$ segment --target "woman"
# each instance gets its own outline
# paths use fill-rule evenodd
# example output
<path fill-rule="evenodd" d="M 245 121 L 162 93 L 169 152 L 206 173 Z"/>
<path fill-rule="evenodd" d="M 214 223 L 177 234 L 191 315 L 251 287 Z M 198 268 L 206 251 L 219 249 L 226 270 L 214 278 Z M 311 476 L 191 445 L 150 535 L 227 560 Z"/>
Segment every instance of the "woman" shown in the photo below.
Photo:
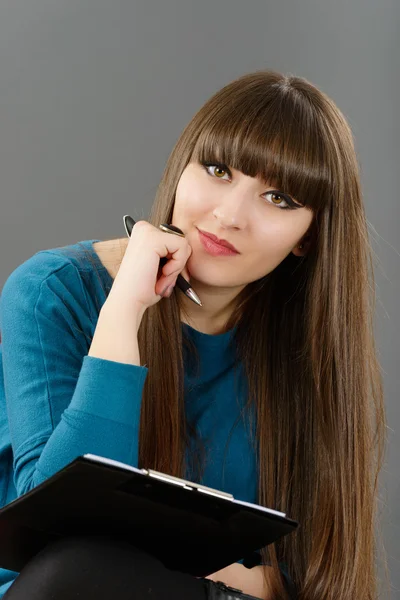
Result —
<path fill-rule="evenodd" d="M 3 288 L 1 315 L 5 392 L 14 462 L 15 495 L 25 493 L 79 455 L 89 452 L 191 479 L 284 512 L 301 523 L 297 531 L 262 550 L 262 564 L 249 569 L 238 562 L 204 580 L 169 571 L 148 557 L 115 543 L 78 539 L 47 549 L 27 565 L 5 596 L 8 600 L 31 598 L 97 597 L 143 598 L 150 587 L 154 598 L 217 598 L 217 580 L 259 598 L 287 598 L 290 581 L 294 582 L 300 600 L 376 599 L 377 589 L 374 556 L 375 501 L 384 448 L 384 409 L 381 375 L 374 344 L 371 257 L 356 154 L 350 127 L 332 100 L 305 79 L 265 70 L 242 76 L 217 92 L 196 114 L 181 135 L 167 163 L 148 221 L 137 222 L 129 240 L 90 241 L 37 253 L 12 273 Z M 179 272 L 188 280 L 203 304 L 199 307 L 174 286 Z M 170 235 L 157 227 L 166 222 L 182 229 L 184 237 Z M 213 235 L 235 247 L 228 255 L 208 239 Z M 170 259 L 160 272 L 157 267 L 162 256 Z"/>

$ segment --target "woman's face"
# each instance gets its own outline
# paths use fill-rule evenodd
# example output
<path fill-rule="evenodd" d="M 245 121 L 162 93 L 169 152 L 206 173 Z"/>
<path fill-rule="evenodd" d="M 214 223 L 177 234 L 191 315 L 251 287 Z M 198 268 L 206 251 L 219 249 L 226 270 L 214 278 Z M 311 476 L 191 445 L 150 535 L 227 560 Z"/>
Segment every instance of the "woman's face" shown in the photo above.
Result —
<path fill-rule="evenodd" d="M 191 281 L 195 280 L 209 286 L 241 288 L 273 271 L 285 258 L 291 252 L 300 256 L 304 251 L 297 248 L 310 227 L 313 217 L 312 210 L 300 206 L 292 210 L 283 208 L 288 205 L 283 197 L 269 192 L 276 189 L 257 178 L 250 177 L 227 166 L 223 168 L 215 165 L 207 166 L 192 162 L 187 165 L 178 183 L 172 220 L 172 224 L 182 229 L 192 249 L 192 253 L 186 265 Z M 212 234 L 229 242 L 237 249 L 238 253 L 227 256 L 214 256 L 207 252 L 201 240 L 199 229 Z"/>

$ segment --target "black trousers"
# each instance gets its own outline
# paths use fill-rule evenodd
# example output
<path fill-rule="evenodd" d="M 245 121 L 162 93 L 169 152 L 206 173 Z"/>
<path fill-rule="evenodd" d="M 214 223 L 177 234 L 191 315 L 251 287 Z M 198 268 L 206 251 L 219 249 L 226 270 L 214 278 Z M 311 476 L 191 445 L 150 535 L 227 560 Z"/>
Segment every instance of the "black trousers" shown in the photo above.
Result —
<path fill-rule="evenodd" d="M 106 537 L 94 537 L 87 536 L 65 538 L 47 546 L 26 565 L 3 597 L 6 600 L 138 600 L 146 599 L 153 600 L 208 600 L 209 580 L 198 579 L 188 574 L 167 569 L 161 562 L 126 542 Z"/>

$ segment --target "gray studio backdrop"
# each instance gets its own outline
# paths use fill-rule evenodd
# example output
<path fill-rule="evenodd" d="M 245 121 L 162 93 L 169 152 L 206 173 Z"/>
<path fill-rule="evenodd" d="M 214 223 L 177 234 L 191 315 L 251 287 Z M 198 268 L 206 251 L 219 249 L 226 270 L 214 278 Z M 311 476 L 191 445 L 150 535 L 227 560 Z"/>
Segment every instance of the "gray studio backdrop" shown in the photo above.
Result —
<path fill-rule="evenodd" d="M 394 0 L 353 0 L 259 1 L 237 2 L 233 1 L 75 0 L 0 0 L 0 287 L 12 270 L 38 250 L 69 244 L 85 239 L 125 237 L 121 216 L 128 213 L 138 219 L 146 218 L 169 153 L 186 123 L 212 93 L 239 75 L 266 67 L 306 77 L 332 97 L 347 117 L 354 133 L 361 169 L 367 216 L 375 231 L 371 230 L 377 265 L 377 339 L 385 380 L 389 446 L 381 487 L 380 511 L 384 514 L 384 539 L 388 553 L 393 598 L 400 598 L 400 480 L 398 467 L 400 416 L 398 397 L 399 382 L 400 320 L 397 311 L 399 295 L 399 226 L 400 207 L 397 179 L 400 154 L 398 108 L 400 61 L 399 15 L 400 4 Z"/>

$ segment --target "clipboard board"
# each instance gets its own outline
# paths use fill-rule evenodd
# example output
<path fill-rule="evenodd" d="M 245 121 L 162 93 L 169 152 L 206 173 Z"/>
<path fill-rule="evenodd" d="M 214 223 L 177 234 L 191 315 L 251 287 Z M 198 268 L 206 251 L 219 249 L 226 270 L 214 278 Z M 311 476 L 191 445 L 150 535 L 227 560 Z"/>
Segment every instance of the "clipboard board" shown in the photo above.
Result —
<path fill-rule="evenodd" d="M 246 557 L 261 548 L 294 531 L 299 524 L 284 513 L 235 499 L 231 494 L 149 469 L 139 469 L 114 460 L 90 454 L 86 454 L 77 458 L 37 487 L 11 502 L 0 510 L 0 567 L 20 572 L 26 563 L 48 543 L 65 536 L 78 535 L 118 536 L 160 560 L 167 568 L 188 573 L 197 577 L 204 577 Z"/>

